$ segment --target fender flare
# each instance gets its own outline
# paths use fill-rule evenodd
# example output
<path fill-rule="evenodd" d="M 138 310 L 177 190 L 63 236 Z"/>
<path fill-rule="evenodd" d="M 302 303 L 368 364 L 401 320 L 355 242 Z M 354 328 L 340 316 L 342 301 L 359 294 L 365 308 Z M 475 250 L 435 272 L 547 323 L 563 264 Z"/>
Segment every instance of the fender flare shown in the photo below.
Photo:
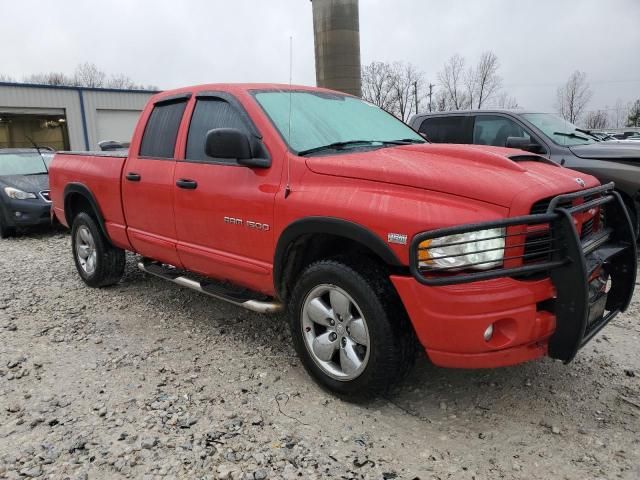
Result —
<path fill-rule="evenodd" d="M 284 262 L 290 245 L 300 236 L 308 234 L 329 234 L 349 239 L 359 243 L 366 247 L 376 254 L 388 265 L 396 267 L 406 267 L 386 243 L 376 234 L 362 225 L 346 220 L 334 217 L 314 216 L 297 220 L 288 225 L 282 232 L 277 242 L 274 256 L 273 273 L 274 286 L 279 293 L 285 266 Z"/>
<path fill-rule="evenodd" d="M 65 219 L 70 229 L 72 225 L 70 217 L 70 209 L 69 204 L 72 194 L 78 194 L 87 200 L 91 207 L 100 228 L 105 237 L 110 241 L 110 238 L 107 231 L 103 215 L 102 214 L 99 205 L 94 196 L 88 187 L 81 183 L 74 182 L 66 185 L 63 196 L 64 200 L 64 211 Z"/>

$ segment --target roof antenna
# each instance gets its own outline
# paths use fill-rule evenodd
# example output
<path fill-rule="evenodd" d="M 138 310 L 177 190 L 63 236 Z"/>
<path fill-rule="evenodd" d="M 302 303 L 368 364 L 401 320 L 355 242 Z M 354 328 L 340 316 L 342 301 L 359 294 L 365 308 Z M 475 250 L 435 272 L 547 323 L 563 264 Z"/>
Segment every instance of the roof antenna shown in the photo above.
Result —
<path fill-rule="evenodd" d="M 294 37 L 290 36 L 290 52 L 289 65 L 290 69 L 289 82 L 289 108 L 288 131 L 288 142 L 291 146 L 291 132 L 292 110 L 292 60 L 293 38 Z M 284 195 L 285 200 L 291 192 L 290 177 L 290 155 L 288 151 L 286 152 L 287 158 L 287 180 Z"/>

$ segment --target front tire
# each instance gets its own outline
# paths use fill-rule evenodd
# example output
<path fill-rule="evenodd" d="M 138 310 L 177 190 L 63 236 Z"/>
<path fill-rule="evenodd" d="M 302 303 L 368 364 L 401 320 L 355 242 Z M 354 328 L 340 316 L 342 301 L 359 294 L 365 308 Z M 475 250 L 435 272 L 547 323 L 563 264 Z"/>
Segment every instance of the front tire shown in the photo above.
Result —
<path fill-rule="evenodd" d="M 81 212 L 73 220 L 71 236 L 72 240 L 72 250 L 75 264 L 78 272 L 83 281 L 90 287 L 103 287 L 117 283 L 123 275 L 125 266 L 125 251 L 113 246 L 104 235 L 92 217 L 86 213 Z"/>
<path fill-rule="evenodd" d="M 307 372 L 323 387 L 347 400 L 362 401 L 387 392 L 410 368 L 415 358 L 414 339 L 405 311 L 396 293 L 383 270 L 369 263 L 348 264 L 339 260 L 325 260 L 314 263 L 306 268 L 297 280 L 289 305 L 290 325 L 295 348 Z"/>

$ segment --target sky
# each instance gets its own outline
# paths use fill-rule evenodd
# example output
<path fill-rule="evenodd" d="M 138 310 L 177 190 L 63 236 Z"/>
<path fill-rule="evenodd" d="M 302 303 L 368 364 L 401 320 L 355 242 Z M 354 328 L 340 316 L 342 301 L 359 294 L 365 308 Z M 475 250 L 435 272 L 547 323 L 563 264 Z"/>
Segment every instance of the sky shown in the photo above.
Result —
<path fill-rule="evenodd" d="M 3 23 L 3 44 L 0 54 L 0 73 L 18 79 L 30 74 L 51 71 L 72 72 L 79 63 L 90 61 L 108 73 L 123 73 L 139 83 L 156 85 L 162 89 L 201 83 L 230 82 L 289 82 L 289 37 L 293 37 L 293 83 L 315 85 L 312 9 L 310 0 L 67 0 L 54 2 L 45 0 L 0 0 Z M 588 110 L 613 106 L 618 99 L 626 103 L 640 97 L 640 0 L 439 0 L 360 0 L 361 61 L 364 65 L 374 61 L 409 61 L 424 72 L 427 80 L 437 84 L 437 74 L 449 57 L 457 53 L 473 64 L 483 51 L 491 50 L 498 56 L 504 88 L 524 108 L 553 111 L 557 87 L 564 83 L 575 69 L 586 72 L 593 94 Z"/>

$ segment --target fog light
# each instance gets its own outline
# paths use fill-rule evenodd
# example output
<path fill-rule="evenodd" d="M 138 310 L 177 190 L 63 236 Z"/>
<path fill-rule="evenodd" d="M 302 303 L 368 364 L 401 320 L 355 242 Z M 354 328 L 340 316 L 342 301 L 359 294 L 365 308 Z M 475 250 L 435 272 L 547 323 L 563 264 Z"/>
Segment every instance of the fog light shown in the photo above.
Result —
<path fill-rule="evenodd" d="M 20 217 L 22 216 L 22 212 L 18 211 L 16 211 L 15 214 L 15 216 L 19 218 Z"/>
<path fill-rule="evenodd" d="M 488 326 L 484 332 L 483 336 L 485 341 L 489 341 L 492 337 L 494 328 L 492 323 L 491 325 Z"/>

